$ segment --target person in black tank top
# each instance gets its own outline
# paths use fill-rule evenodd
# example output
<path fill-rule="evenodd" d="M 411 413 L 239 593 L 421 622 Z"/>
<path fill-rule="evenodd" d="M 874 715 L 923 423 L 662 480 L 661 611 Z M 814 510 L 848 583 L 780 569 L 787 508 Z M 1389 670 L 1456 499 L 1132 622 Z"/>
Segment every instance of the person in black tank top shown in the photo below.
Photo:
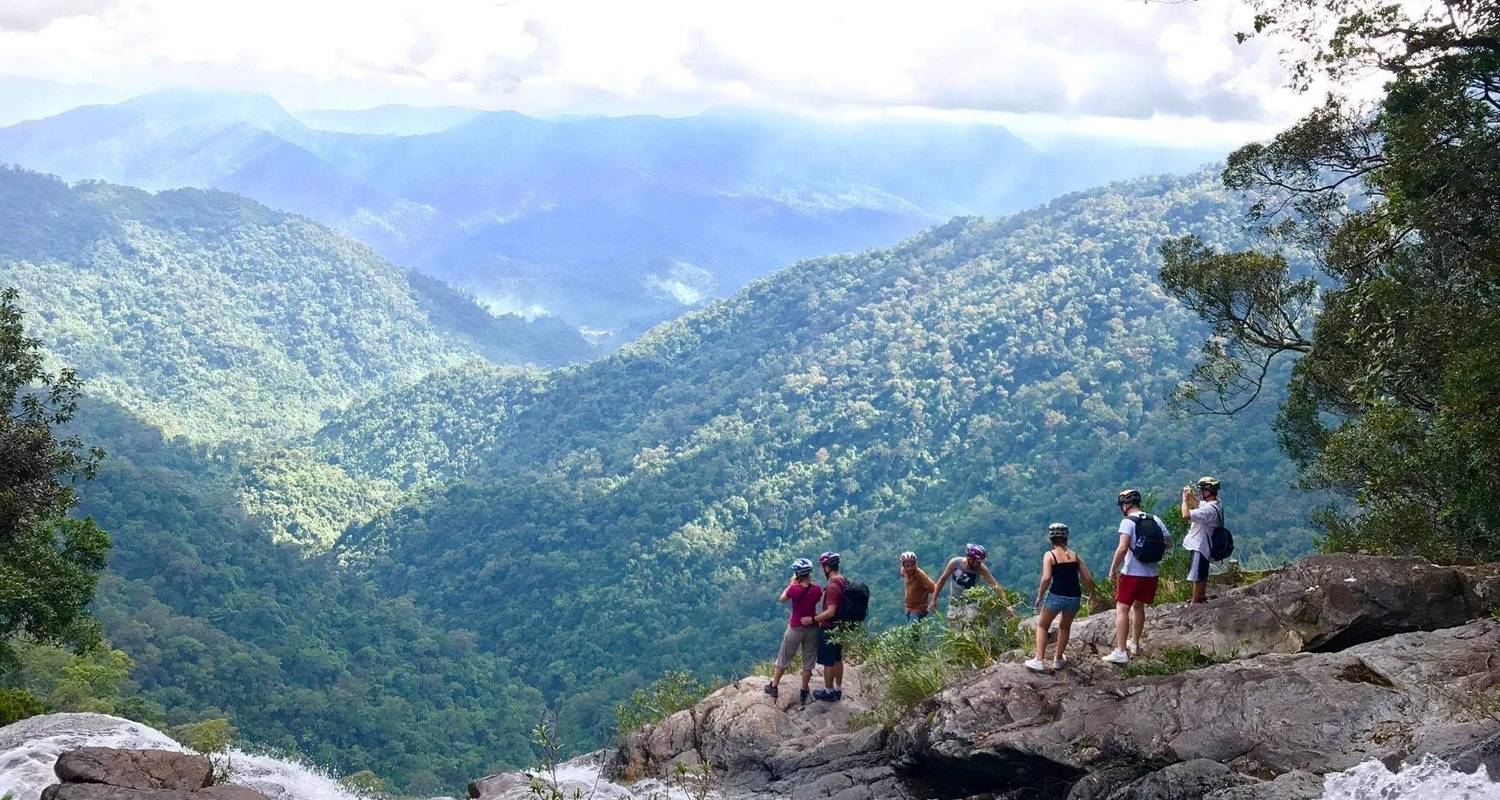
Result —
<path fill-rule="evenodd" d="M 1053 619 L 1060 620 L 1055 659 L 1049 665 L 1053 669 L 1061 669 L 1068 663 L 1064 653 L 1069 640 L 1071 624 L 1081 605 L 1083 585 L 1087 585 L 1092 595 L 1097 593 L 1095 581 L 1078 554 L 1067 547 L 1069 529 L 1062 523 L 1053 523 L 1048 530 L 1050 549 L 1043 557 L 1041 578 L 1036 599 L 1039 616 L 1036 632 L 1036 648 L 1034 657 L 1025 662 L 1026 667 L 1035 671 L 1045 671 L 1049 666 L 1045 659 L 1049 631 Z"/>

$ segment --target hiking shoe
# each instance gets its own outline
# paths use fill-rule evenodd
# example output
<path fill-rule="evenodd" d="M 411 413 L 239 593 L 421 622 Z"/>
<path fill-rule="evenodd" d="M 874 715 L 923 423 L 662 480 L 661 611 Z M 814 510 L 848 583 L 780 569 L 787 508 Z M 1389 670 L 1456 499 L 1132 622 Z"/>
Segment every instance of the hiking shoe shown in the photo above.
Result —
<path fill-rule="evenodd" d="M 1139 656 L 1143 648 L 1139 642 L 1131 641 L 1127 643 L 1127 650 L 1129 655 L 1134 656 Z"/>
<path fill-rule="evenodd" d="M 1114 650 L 1109 654 L 1102 657 L 1102 661 L 1113 664 L 1123 665 L 1128 663 L 1130 659 L 1128 652 L 1121 650 Z"/>
<path fill-rule="evenodd" d="M 1048 669 L 1046 665 L 1042 660 L 1035 658 L 1030 658 L 1024 662 L 1024 666 L 1028 669 L 1037 672 L 1044 672 Z"/>
<path fill-rule="evenodd" d="M 764 690 L 766 694 L 773 698 L 779 698 L 779 688 L 776 684 L 768 683 Z"/>
<path fill-rule="evenodd" d="M 810 692 L 808 689 L 801 689 L 800 692 L 800 705 L 805 706 L 809 698 Z"/>
<path fill-rule="evenodd" d="M 1064 656 L 1060 656 L 1052 662 L 1052 668 L 1055 670 L 1063 670 L 1068 664 L 1068 659 Z"/>
<path fill-rule="evenodd" d="M 832 693 L 827 689 L 814 689 L 812 692 L 812 697 L 817 700 L 822 701 L 826 701 L 830 699 L 829 695 Z"/>

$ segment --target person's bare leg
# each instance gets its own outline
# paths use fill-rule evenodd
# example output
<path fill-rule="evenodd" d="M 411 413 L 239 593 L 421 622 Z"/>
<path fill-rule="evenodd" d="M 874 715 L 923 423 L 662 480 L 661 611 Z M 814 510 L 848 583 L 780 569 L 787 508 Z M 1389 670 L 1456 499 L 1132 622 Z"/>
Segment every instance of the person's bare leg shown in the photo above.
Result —
<path fill-rule="evenodd" d="M 1070 627 L 1077 612 L 1063 612 L 1060 616 L 1059 630 L 1056 648 L 1056 659 L 1063 659 L 1065 650 L 1070 638 Z"/>
<path fill-rule="evenodd" d="M 829 668 L 833 675 L 833 689 L 841 691 L 843 681 L 844 665 L 843 661 L 841 661 Z"/>
<path fill-rule="evenodd" d="M 779 686 L 779 683 L 785 672 L 785 668 L 780 666 L 776 666 L 773 671 L 773 675 L 771 679 L 771 684 L 774 686 Z"/>
<path fill-rule="evenodd" d="M 1049 629 L 1055 613 L 1048 609 L 1043 608 L 1040 614 L 1036 631 L 1036 660 L 1044 660 Z"/>
<path fill-rule="evenodd" d="M 1193 581 L 1192 586 L 1191 603 L 1201 603 L 1206 602 L 1206 593 L 1207 581 Z"/>
<path fill-rule="evenodd" d="M 1133 639 L 1139 651 L 1144 630 L 1145 618 L 1145 603 L 1137 602 L 1132 606 L 1133 618 Z"/>
<path fill-rule="evenodd" d="M 1125 652 L 1130 629 L 1131 604 L 1116 602 L 1116 622 L 1115 651 Z"/>
<path fill-rule="evenodd" d="M 813 674 L 811 670 L 804 670 L 801 674 L 801 689 L 804 693 L 809 691 Z"/>

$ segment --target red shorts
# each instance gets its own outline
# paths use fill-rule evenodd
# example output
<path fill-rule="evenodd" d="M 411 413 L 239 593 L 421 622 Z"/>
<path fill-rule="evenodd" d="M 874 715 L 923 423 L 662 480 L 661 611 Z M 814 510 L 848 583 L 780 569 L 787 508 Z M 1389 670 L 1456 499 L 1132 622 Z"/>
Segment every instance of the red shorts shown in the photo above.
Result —
<path fill-rule="evenodd" d="M 1115 593 L 1115 602 L 1129 605 L 1138 602 L 1150 605 L 1154 601 L 1158 586 L 1158 577 L 1143 577 L 1127 575 L 1121 575 L 1118 581 Z"/>

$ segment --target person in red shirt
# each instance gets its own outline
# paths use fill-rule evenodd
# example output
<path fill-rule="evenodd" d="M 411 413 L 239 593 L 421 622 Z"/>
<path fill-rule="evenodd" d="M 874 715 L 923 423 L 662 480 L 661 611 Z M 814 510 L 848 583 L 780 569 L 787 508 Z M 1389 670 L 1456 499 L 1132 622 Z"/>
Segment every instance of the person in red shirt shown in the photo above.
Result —
<path fill-rule="evenodd" d="M 819 559 L 828 583 L 823 595 L 823 611 L 814 616 L 804 617 L 803 622 L 813 622 L 819 625 L 817 652 L 817 663 L 823 667 L 825 687 L 812 693 L 815 699 L 831 702 L 841 700 L 843 671 L 842 646 L 830 640 L 830 631 L 837 623 L 840 603 L 848 582 L 839 572 L 840 558 L 836 552 L 824 552 Z"/>
<path fill-rule="evenodd" d="M 788 584 L 780 596 L 779 602 L 792 604 L 789 622 L 780 647 L 771 681 L 764 689 L 773 698 L 779 697 L 779 682 L 795 656 L 800 652 L 802 673 L 800 700 L 803 705 L 807 702 L 818 646 L 819 627 L 810 621 L 816 614 L 817 605 L 823 593 L 821 588 L 811 580 L 812 562 L 805 558 L 797 558 L 792 565 L 792 575 Z"/>

